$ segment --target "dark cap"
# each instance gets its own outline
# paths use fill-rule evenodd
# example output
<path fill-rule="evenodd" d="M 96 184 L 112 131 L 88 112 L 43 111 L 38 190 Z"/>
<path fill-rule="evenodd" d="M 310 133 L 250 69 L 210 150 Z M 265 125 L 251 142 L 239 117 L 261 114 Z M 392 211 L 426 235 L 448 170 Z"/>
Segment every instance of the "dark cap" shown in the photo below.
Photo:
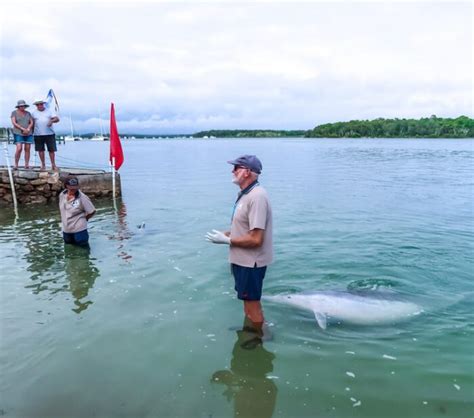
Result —
<path fill-rule="evenodd" d="M 77 188 L 79 187 L 79 183 L 77 178 L 73 177 L 70 177 L 72 178 L 68 178 L 65 182 L 65 185 L 68 186 L 72 188 Z"/>
<path fill-rule="evenodd" d="M 229 164 L 241 166 L 249 169 L 253 172 L 260 174 L 262 169 L 262 164 L 260 160 L 254 155 L 243 155 L 234 160 L 228 161 L 227 161 Z"/>

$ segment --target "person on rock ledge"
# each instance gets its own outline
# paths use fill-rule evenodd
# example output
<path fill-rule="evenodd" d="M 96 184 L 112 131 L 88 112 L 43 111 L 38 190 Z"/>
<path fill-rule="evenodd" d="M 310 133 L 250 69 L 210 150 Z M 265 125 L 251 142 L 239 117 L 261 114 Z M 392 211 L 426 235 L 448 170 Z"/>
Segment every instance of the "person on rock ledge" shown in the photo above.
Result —
<path fill-rule="evenodd" d="M 33 136 L 32 134 L 34 122 L 32 115 L 25 109 L 30 106 L 23 100 L 18 100 L 17 103 L 16 108 L 11 115 L 11 120 L 13 127 L 14 144 L 16 145 L 14 169 L 18 169 L 19 163 L 23 149 L 24 148 L 25 169 L 29 169 L 29 165 L 31 144 L 33 144 Z"/>
<path fill-rule="evenodd" d="M 38 152 L 41 162 L 41 170 L 46 170 L 45 153 L 45 144 L 47 148 L 52 166 L 52 170 L 58 170 L 55 161 L 55 153 L 57 149 L 55 134 L 53 127 L 53 123 L 58 123 L 60 120 L 56 113 L 52 109 L 46 108 L 44 100 L 37 100 L 33 103 L 37 108 L 31 112 L 34 120 L 34 131 L 35 151 Z"/>

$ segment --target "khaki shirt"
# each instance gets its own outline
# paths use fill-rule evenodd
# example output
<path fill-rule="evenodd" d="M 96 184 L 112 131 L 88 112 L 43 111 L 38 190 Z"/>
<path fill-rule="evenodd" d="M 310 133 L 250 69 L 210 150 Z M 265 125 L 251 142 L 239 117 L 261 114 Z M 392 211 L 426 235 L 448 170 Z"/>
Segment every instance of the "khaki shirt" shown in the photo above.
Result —
<path fill-rule="evenodd" d="M 269 265 L 273 260 L 272 223 L 272 210 L 267 193 L 264 188 L 260 186 L 256 186 L 248 193 L 241 197 L 236 206 L 230 232 L 230 238 L 240 237 L 257 228 L 264 230 L 263 245 L 256 248 L 246 248 L 230 246 L 229 261 L 231 263 L 246 267 L 261 267 Z"/>
<path fill-rule="evenodd" d="M 63 191 L 60 195 L 59 200 L 59 205 L 61 216 L 63 233 L 75 233 L 87 229 L 87 221 L 86 216 L 94 212 L 95 208 L 88 196 L 83 193 L 79 190 L 74 200 L 70 201 L 67 200 L 67 191 Z"/>

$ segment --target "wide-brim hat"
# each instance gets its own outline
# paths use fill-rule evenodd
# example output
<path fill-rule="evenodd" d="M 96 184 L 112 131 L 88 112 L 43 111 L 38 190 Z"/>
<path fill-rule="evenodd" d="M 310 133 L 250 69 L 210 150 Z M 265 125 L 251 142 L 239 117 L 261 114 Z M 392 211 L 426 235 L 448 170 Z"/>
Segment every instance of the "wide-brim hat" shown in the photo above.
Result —
<path fill-rule="evenodd" d="M 42 99 L 37 99 L 39 100 L 36 100 L 32 103 L 35 105 L 41 104 L 45 104 L 46 102 L 46 101 Z"/>
<path fill-rule="evenodd" d="M 17 108 L 22 106 L 26 107 L 30 107 L 29 106 L 25 101 L 26 100 L 19 100 L 18 99 L 17 104 L 15 107 Z"/>

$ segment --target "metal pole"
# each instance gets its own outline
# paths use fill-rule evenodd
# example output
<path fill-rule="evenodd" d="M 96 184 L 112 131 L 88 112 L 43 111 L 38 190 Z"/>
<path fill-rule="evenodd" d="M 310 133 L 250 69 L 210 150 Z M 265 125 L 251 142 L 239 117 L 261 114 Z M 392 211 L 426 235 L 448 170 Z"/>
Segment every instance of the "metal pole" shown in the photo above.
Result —
<path fill-rule="evenodd" d="M 14 211 L 17 218 L 18 216 L 18 211 L 16 194 L 14 180 L 13 182 L 13 177 L 11 168 L 9 160 L 9 156 L 7 144 L 5 142 L 4 145 L 5 159 L 9 176 L 10 184 L 12 192 L 13 201 L 14 207 Z"/>
<path fill-rule="evenodd" d="M 116 177 L 115 162 L 115 157 L 112 157 L 111 169 L 112 173 L 112 183 L 113 199 L 114 209 L 117 210 L 116 203 L 116 182 L 115 175 Z"/>

